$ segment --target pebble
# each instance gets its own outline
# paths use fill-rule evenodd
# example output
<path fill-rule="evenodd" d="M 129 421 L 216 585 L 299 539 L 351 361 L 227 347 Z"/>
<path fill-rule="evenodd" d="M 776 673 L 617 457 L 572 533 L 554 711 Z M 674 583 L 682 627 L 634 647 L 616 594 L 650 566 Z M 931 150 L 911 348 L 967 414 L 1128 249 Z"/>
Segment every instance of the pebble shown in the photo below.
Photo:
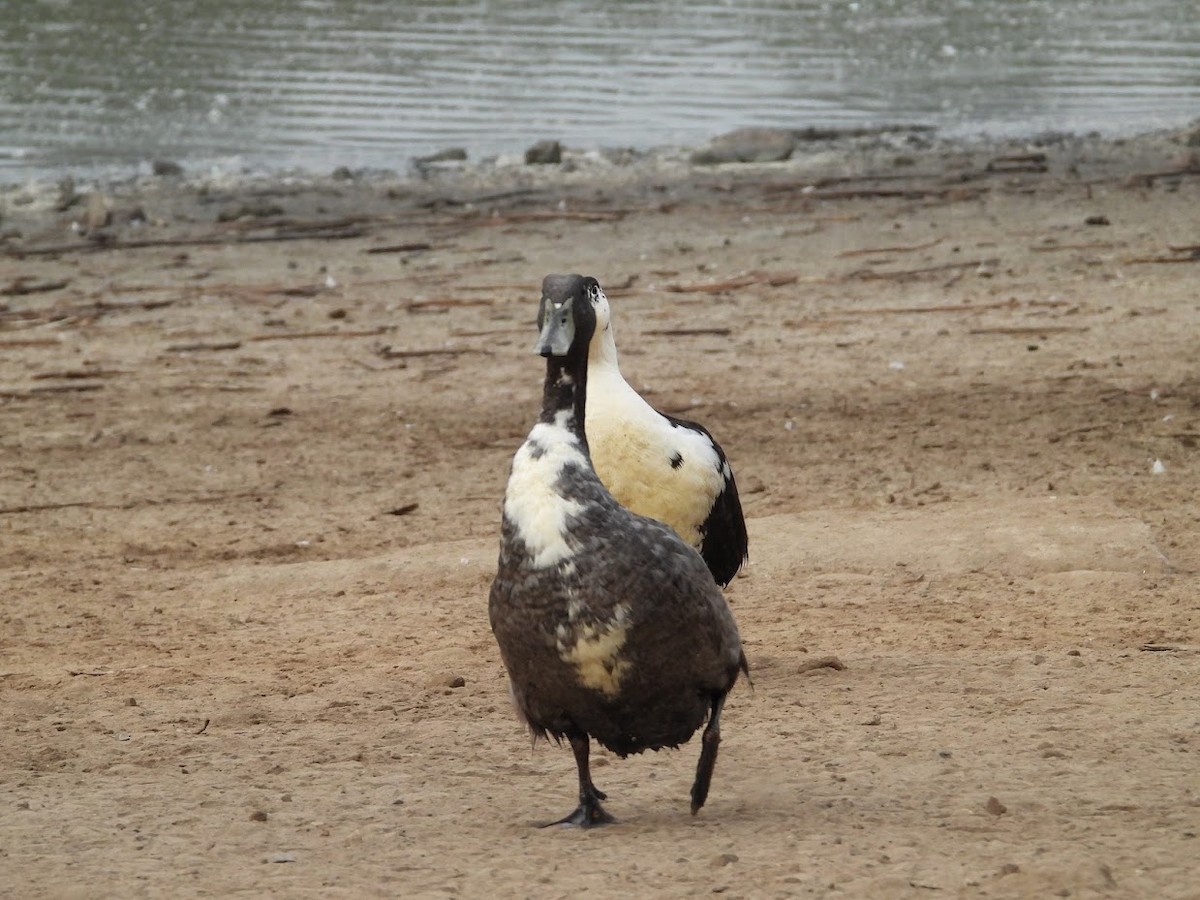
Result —
<path fill-rule="evenodd" d="M 711 861 L 711 865 L 714 867 L 722 867 L 738 861 L 739 858 L 737 854 L 727 852 L 715 856 Z"/>
<path fill-rule="evenodd" d="M 160 159 L 156 159 L 151 164 L 151 170 L 154 176 L 161 177 L 178 177 L 184 175 L 184 168 L 178 163 L 170 160 Z"/>
<path fill-rule="evenodd" d="M 294 853 L 290 852 L 286 852 L 282 853 L 277 853 L 268 857 L 266 861 L 270 863 L 291 863 L 296 861 L 296 857 Z"/>
<path fill-rule="evenodd" d="M 466 149 L 459 147 L 450 147 L 429 155 L 415 158 L 412 162 L 419 167 L 439 163 L 467 161 L 468 155 Z"/>
<path fill-rule="evenodd" d="M 988 798 L 985 808 L 988 813 L 995 816 L 1004 815 L 1007 811 L 1007 807 L 995 797 L 993 796 Z"/>

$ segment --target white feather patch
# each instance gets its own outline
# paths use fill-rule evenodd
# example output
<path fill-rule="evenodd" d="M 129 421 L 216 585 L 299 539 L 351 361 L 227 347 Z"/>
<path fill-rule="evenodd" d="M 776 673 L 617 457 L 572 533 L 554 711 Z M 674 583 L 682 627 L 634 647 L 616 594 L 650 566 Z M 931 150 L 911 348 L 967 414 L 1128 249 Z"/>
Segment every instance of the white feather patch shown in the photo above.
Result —
<path fill-rule="evenodd" d="M 558 564 L 572 556 L 574 552 L 568 542 L 567 520 L 582 510 L 582 504 L 561 496 L 555 488 L 562 469 L 569 464 L 585 466 L 586 460 L 574 435 L 557 421 L 554 425 L 539 422 L 515 455 L 504 499 L 504 514 L 514 525 L 519 537 L 532 557 L 532 565 L 536 568 L 544 568 Z"/>

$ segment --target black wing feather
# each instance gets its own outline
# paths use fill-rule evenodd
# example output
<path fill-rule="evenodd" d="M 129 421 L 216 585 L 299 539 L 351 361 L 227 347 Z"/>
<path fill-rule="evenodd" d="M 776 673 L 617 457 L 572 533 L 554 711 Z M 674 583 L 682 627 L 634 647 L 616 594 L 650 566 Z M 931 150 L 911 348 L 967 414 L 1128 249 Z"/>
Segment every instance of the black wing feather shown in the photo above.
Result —
<path fill-rule="evenodd" d="M 728 471 L 723 489 L 716 497 L 705 521 L 700 528 L 702 539 L 700 551 L 716 582 L 723 587 L 728 585 L 748 558 L 748 535 L 735 479 L 723 449 L 707 429 L 698 423 L 659 413 L 675 427 L 688 429 L 704 435 L 714 447 L 723 471 Z"/>

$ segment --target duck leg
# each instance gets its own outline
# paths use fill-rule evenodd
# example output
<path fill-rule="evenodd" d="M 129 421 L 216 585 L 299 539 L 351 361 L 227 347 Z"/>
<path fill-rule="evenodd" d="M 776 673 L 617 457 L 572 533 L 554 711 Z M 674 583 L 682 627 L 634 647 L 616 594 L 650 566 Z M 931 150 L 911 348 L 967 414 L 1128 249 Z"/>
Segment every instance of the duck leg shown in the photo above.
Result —
<path fill-rule="evenodd" d="M 555 825 L 576 825 L 584 828 L 611 823 L 616 821 L 600 804 L 601 800 L 606 799 L 606 794 L 597 789 L 591 781 L 589 759 L 589 737 L 585 734 L 568 736 L 577 766 L 579 782 L 579 805 L 569 816 L 550 824 Z"/>
<path fill-rule="evenodd" d="M 704 804 L 708 794 L 717 756 L 720 740 L 720 730 L 719 719 L 725 700 L 725 694 L 713 696 L 709 720 L 702 736 L 702 747 L 695 779 L 691 791 L 691 812 L 694 816 Z"/>

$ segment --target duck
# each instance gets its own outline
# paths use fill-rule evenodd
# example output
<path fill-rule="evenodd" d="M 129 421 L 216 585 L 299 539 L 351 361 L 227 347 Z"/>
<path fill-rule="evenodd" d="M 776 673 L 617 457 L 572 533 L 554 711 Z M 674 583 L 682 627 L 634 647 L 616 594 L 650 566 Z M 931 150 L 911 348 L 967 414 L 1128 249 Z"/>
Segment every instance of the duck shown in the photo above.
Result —
<path fill-rule="evenodd" d="M 735 477 L 724 450 L 705 426 L 668 415 L 656 410 L 624 379 L 620 369 L 609 301 L 597 283 L 596 328 L 589 346 L 589 396 L 585 426 L 593 464 L 603 484 L 621 504 L 639 514 L 663 521 L 700 552 L 717 583 L 725 588 L 748 560 L 748 535 Z M 543 292 L 554 291 L 585 276 L 573 275 L 548 275 L 543 284 Z"/>
<path fill-rule="evenodd" d="M 690 794 L 691 814 L 696 815 L 708 797 L 721 737 L 721 717 L 727 696 L 742 673 L 749 679 L 749 667 L 732 612 L 699 552 L 663 522 L 629 511 L 605 488 L 592 463 L 586 429 L 589 379 L 589 349 L 604 296 L 595 278 L 572 275 L 545 282 L 539 310 L 539 336 L 534 351 L 547 360 L 540 416 L 513 457 L 502 504 L 498 566 L 488 597 L 489 621 L 507 673 L 514 708 L 533 736 L 570 744 L 578 775 L 578 805 L 569 815 L 551 824 L 591 827 L 616 821 L 600 803 L 608 797 L 593 784 L 589 762 L 591 740 L 620 757 L 682 746 L 703 726 L 700 754 Z"/>

